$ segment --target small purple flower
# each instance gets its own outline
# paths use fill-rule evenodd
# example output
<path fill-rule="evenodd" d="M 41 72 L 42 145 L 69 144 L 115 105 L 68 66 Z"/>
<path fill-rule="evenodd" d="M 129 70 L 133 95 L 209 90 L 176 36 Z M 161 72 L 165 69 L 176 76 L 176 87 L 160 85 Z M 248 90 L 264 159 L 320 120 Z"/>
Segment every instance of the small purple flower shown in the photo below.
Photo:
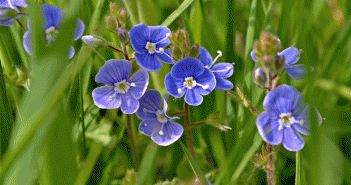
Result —
<path fill-rule="evenodd" d="M 142 23 L 131 27 L 133 28 L 129 31 L 129 35 L 131 42 L 131 44 L 136 53 L 135 52 L 135 56 L 136 60 L 140 66 L 149 71 L 159 71 L 162 67 L 160 60 L 164 62 L 169 64 L 173 64 L 174 62 L 171 56 L 170 50 L 163 49 L 170 44 L 170 39 L 168 38 L 172 32 L 166 27 L 162 26 L 147 26 Z"/>
<path fill-rule="evenodd" d="M 260 134 L 265 141 L 273 145 L 279 145 L 281 142 L 285 148 L 290 151 L 296 151 L 301 150 L 304 146 L 304 140 L 299 133 L 299 132 L 305 135 L 309 135 L 309 131 L 310 127 L 309 122 L 309 105 L 302 103 L 303 95 L 295 88 L 291 86 L 286 85 L 282 85 L 272 90 L 265 98 L 263 104 L 265 111 L 260 114 L 257 119 L 256 122 L 257 127 Z"/>
<path fill-rule="evenodd" d="M 108 60 L 103 67 L 101 67 L 95 78 L 95 82 L 106 84 L 106 86 L 99 87 L 93 90 L 92 94 L 94 101 L 95 105 L 100 108 L 107 109 L 115 109 L 121 107 L 122 112 L 126 114 L 132 114 L 136 112 L 139 107 L 139 100 L 147 89 L 149 78 L 147 71 L 143 69 L 138 70 L 136 73 L 129 78 L 132 68 L 132 62 L 125 60 Z"/>
<path fill-rule="evenodd" d="M 161 96 L 159 92 L 155 90 L 148 90 L 139 100 L 140 106 L 136 114 L 139 118 L 143 120 L 139 127 L 139 131 L 148 136 L 151 136 L 151 139 L 157 144 L 163 146 L 167 146 L 173 143 L 178 140 L 181 136 L 183 132 L 183 127 L 178 123 L 170 121 L 172 119 L 181 119 L 178 117 L 169 117 L 166 113 L 168 105 L 167 102 L 169 95 L 165 95 L 163 101 L 163 108 L 161 108 Z"/>
<path fill-rule="evenodd" d="M 292 78 L 296 80 L 302 79 L 305 75 L 307 71 L 303 65 L 301 64 L 292 65 L 295 64 L 300 58 L 300 51 L 296 48 L 293 46 L 290 47 L 282 51 L 277 53 L 278 60 L 282 60 L 284 55 L 285 64 L 285 68 L 287 71 L 288 75 Z M 255 55 L 254 50 L 252 50 L 251 55 L 252 59 L 256 62 L 257 62 L 256 56 Z"/>
<path fill-rule="evenodd" d="M 205 48 L 201 47 L 200 46 L 199 53 L 199 59 L 207 69 L 211 69 L 209 70 L 215 75 L 216 81 L 216 85 L 215 89 L 220 90 L 228 90 L 233 88 L 233 83 L 226 79 L 225 78 L 232 76 L 234 68 L 232 63 L 221 63 L 217 64 L 212 67 L 212 66 L 222 54 L 221 51 L 218 51 L 218 55 L 213 61 L 210 54 Z"/>
<path fill-rule="evenodd" d="M 14 21 L 14 19 L 18 19 L 21 18 L 22 14 L 18 8 L 16 7 L 27 7 L 27 5 L 25 1 L 23 0 L 0 0 L 0 25 L 8 26 L 13 25 Z"/>
<path fill-rule="evenodd" d="M 185 98 L 185 102 L 190 105 L 197 106 L 201 104 L 204 98 L 200 95 L 206 95 L 210 93 L 215 88 L 216 84 L 216 79 L 213 73 L 208 69 L 204 67 L 202 63 L 198 59 L 194 58 L 185 58 L 180 61 L 174 64 L 172 68 L 170 73 L 167 74 L 165 78 L 165 86 L 170 95 L 175 96 L 173 97 L 179 98 L 183 96 L 186 92 Z"/>
<path fill-rule="evenodd" d="M 60 26 L 62 22 L 65 12 L 59 9 L 58 7 L 47 4 L 42 4 L 41 8 L 43 15 L 44 27 L 44 31 L 45 37 L 49 45 L 50 43 L 56 39 L 59 32 Z M 28 53 L 32 54 L 31 41 L 30 34 L 31 36 L 30 26 L 28 23 L 29 30 L 24 34 L 23 39 L 23 44 L 25 49 Z M 77 19 L 77 23 L 73 40 L 78 40 L 82 35 L 84 31 L 85 26 L 83 22 L 79 19 Z M 75 50 L 71 45 L 70 47 L 68 59 L 72 58 L 75 52 Z"/>

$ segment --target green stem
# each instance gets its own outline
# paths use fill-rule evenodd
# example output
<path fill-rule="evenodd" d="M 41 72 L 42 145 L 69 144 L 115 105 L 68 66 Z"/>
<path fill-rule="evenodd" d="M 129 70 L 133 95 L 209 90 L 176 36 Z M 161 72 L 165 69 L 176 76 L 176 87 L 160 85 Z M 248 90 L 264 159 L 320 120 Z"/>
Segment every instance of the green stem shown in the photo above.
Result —
<path fill-rule="evenodd" d="M 79 69 L 78 84 L 80 86 L 79 91 L 80 89 L 80 100 L 81 114 L 81 118 L 82 124 L 81 122 L 82 127 L 83 143 L 83 159 L 84 159 L 86 152 L 86 142 L 85 131 L 86 133 L 85 124 L 84 108 L 83 93 L 83 89 L 82 85 L 83 87 L 81 76 L 82 76 L 80 71 Z"/>
<path fill-rule="evenodd" d="M 295 185 L 301 185 L 301 156 L 300 151 L 297 151 L 296 154 L 296 174 Z"/>
<path fill-rule="evenodd" d="M 273 150 L 273 145 L 269 144 L 268 143 L 268 147 L 267 151 L 269 156 L 268 157 L 268 162 L 267 166 L 268 164 L 267 177 L 267 184 L 270 185 L 275 185 L 276 183 L 276 179 L 275 162 L 275 156 Z"/>
<path fill-rule="evenodd" d="M 136 168 L 137 170 L 139 166 L 139 161 L 137 148 L 135 143 L 134 134 L 132 127 L 131 115 L 129 114 L 127 114 L 127 129 L 128 135 L 130 142 L 132 153 L 133 160 Z"/>
<path fill-rule="evenodd" d="M 194 150 L 191 136 L 191 128 L 190 119 L 189 108 L 188 104 L 184 101 L 184 109 L 185 113 L 184 117 L 185 125 L 185 130 L 187 145 L 189 149 L 190 153 L 195 160 Z"/>

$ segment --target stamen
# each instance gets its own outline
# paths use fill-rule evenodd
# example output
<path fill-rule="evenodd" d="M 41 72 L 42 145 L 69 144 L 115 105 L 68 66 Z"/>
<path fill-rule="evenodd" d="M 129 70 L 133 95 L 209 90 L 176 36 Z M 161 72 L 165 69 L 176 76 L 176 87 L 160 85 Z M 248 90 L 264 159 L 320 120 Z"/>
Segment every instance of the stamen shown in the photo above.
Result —
<path fill-rule="evenodd" d="M 180 88 L 177 89 L 177 90 L 179 94 L 183 93 L 183 90 Z"/>
<path fill-rule="evenodd" d="M 227 66 L 226 69 L 218 70 L 211 70 L 211 72 L 226 72 L 232 69 L 233 68 L 233 64 L 232 66 Z"/>
<path fill-rule="evenodd" d="M 171 33 L 166 33 L 166 37 L 162 39 L 156 43 L 154 43 L 155 45 L 169 38 L 170 34 Z"/>
<path fill-rule="evenodd" d="M 204 89 L 208 89 L 209 87 L 209 85 L 208 84 L 204 85 L 197 83 L 195 84 L 203 88 Z"/>
<path fill-rule="evenodd" d="M 163 131 L 161 130 L 160 129 L 159 133 L 161 136 L 164 135 Z"/>
<path fill-rule="evenodd" d="M 130 83 L 130 86 L 135 87 L 136 87 L 135 83 Z"/>
<path fill-rule="evenodd" d="M 213 61 L 212 60 L 211 66 L 216 62 L 218 58 L 222 56 L 222 53 L 219 49 L 217 52 L 218 54 Z"/>
<path fill-rule="evenodd" d="M 164 49 L 163 48 L 159 48 L 160 53 L 163 54 L 164 53 Z"/>
<path fill-rule="evenodd" d="M 109 97 L 110 100 L 114 100 L 115 98 L 112 96 Z"/>

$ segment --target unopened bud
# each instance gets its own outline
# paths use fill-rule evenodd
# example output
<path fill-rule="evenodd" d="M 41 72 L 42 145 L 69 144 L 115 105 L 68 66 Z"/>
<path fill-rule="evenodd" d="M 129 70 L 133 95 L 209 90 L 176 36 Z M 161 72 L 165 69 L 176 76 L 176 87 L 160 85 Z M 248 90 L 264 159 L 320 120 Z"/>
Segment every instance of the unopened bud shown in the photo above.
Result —
<path fill-rule="evenodd" d="M 84 35 L 86 36 L 82 36 L 82 38 L 81 38 L 84 43 L 92 47 L 97 48 L 106 47 L 107 45 L 107 43 L 103 40 L 99 38 L 95 37 L 91 35 Z"/>
<path fill-rule="evenodd" d="M 254 72 L 254 81 L 257 86 L 262 87 L 267 87 L 267 77 L 266 73 L 261 69 L 263 68 L 257 68 Z"/>
<path fill-rule="evenodd" d="M 110 13 L 113 18 L 117 18 L 118 16 L 119 9 L 117 3 L 110 2 L 109 7 L 110 5 Z"/>
<path fill-rule="evenodd" d="M 118 28 L 118 33 L 117 33 L 119 41 L 122 43 L 126 44 L 127 41 L 128 43 L 129 38 L 128 40 L 128 36 L 127 31 L 122 28 Z"/>
<path fill-rule="evenodd" d="M 9 21 L 9 20 L 18 18 L 21 14 L 15 10 L 10 8 L 2 7 L 0 9 L 0 23 L 3 22 Z"/>
<path fill-rule="evenodd" d="M 116 19 L 110 16 L 106 16 L 105 19 L 106 25 L 108 29 L 112 32 L 116 32 L 118 27 Z"/>
<path fill-rule="evenodd" d="M 199 55 L 199 45 L 197 44 L 193 44 L 189 52 L 189 57 L 197 58 Z"/>
<path fill-rule="evenodd" d="M 175 61 L 178 61 L 182 59 L 182 52 L 179 47 L 175 46 L 171 46 L 170 51 L 171 49 L 172 56 Z"/>
<path fill-rule="evenodd" d="M 118 18 L 120 23 L 124 25 L 125 25 L 127 21 L 129 16 L 126 10 L 124 9 L 120 9 L 119 12 Z M 118 26 L 121 27 L 122 27 L 122 25 Z"/>

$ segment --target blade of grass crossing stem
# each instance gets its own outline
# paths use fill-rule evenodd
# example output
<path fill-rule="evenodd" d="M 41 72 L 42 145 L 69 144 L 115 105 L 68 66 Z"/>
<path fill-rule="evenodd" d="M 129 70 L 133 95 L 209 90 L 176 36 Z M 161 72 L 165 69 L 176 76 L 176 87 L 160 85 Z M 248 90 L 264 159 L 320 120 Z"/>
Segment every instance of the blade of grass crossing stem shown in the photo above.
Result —
<path fill-rule="evenodd" d="M 245 51 L 244 64 L 245 62 L 244 68 L 244 72 L 246 73 L 250 73 L 252 72 L 253 64 L 255 64 L 251 61 L 249 61 L 250 59 L 250 53 L 253 47 L 253 44 L 255 32 L 255 26 L 256 14 L 257 0 L 252 0 L 251 5 L 250 11 L 250 15 L 248 25 L 246 37 L 245 47 Z M 246 82 L 248 86 L 249 90 L 250 90 L 253 84 L 252 79 L 252 75 L 250 75 L 250 80 L 249 80 Z"/>
<path fill-rule="evenodd" d="M 87 156 L 85 160 L 84 165 L 81 169 L 76 180 L 75 185 L 79 185 L 86 184 L 88 181 L 90 177 L 96 163 L 104 147 L 102 143 L 98 143 L 94 142 L 90 149 L 90 151 Z"/>
<path fill-rule="evenodd" d="M 179 17 L 182 12 L 186 10 L 194 1 L 195 0 L 185 0 L 178 8 L 167 17 L 161 25 L 164 26 L 168 26 L 177 18 Z"/>
<path fill-rule="evenodd" d="M 11 33 L 13 38 L 14 38 L 15 43 L 20 55 L 21 59 L 21 60 L 26 68 L 29 69 L 30 65 L 25 51 L 21 41 L 22 40 L 21 36 L 18 32 L 15 27 L 11 26 L 10 27 Z M 17 29 L 21 29 L 18 25 L 17 28 Z"/>
<path fill-rule="evenodd" d="M 296 170 L 295 185 L 301 185 L 301 156 L 300 151 L 297 151 L 296 154 Z"/>
<path fill-rule="evenodd" d="M 137 184 L 146 184 L 147 181 L 148 183 L 148 178 L 152 177 L 154 176 L 154 172 L 150 169 L 152 169 L 152 166 L 156 160 L 157 153 L 159 146 L 152 141 L 148 143 L 148 145 L 142 159 L 141 163 L 137 176 Z"/>
<path fill-rule="evenodd" d="M 205 177 L 200 169 L 198 165 L 194 159 L 191 155 L 187 148 L 185 146 L 181 141 L 179 141 L 181 146 L 188 161 L 197 178 L 200 183 L 200 184 L 204 185 L 208 185 L 208 183 Z"/>

